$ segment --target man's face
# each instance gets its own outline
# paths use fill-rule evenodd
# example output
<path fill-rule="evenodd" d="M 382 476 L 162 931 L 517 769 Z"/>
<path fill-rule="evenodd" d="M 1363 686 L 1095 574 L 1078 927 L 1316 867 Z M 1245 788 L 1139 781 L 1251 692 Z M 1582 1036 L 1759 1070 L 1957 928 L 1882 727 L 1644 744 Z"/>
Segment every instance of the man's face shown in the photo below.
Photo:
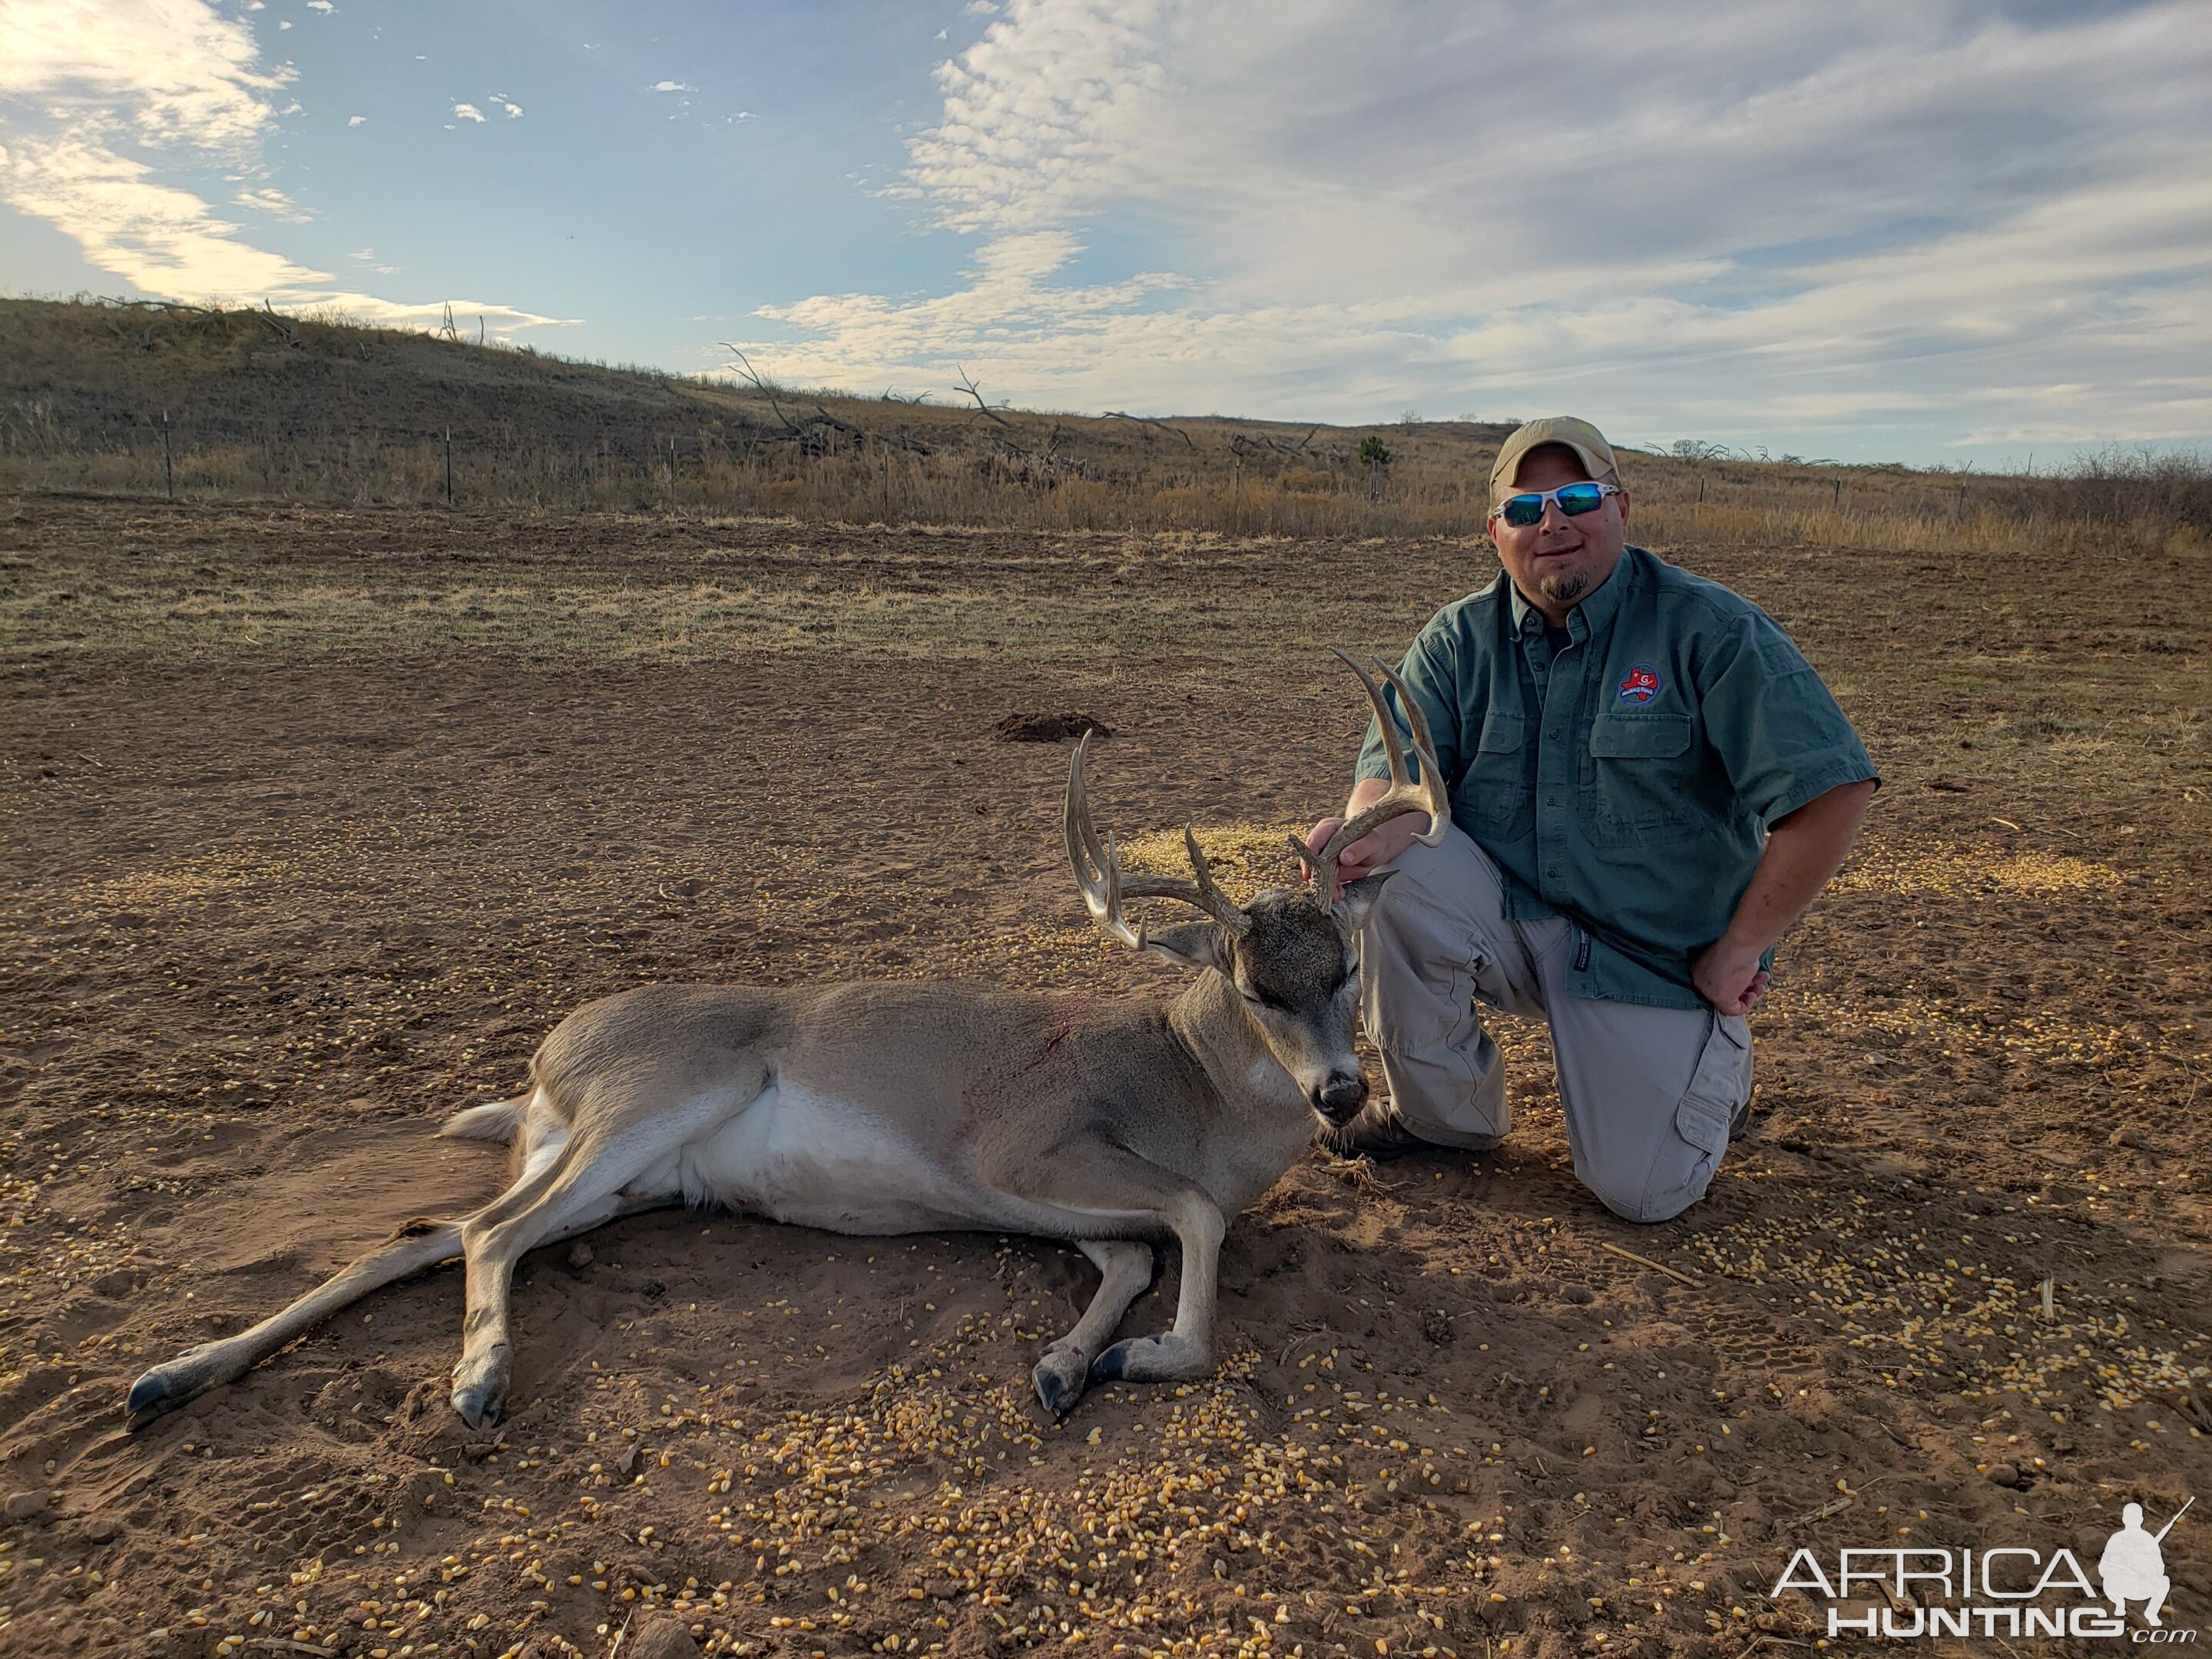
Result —
<path fill-rule="evenodd" d="M 1557 502 L 1548 502 L 1538 524 L 1526 526 L 1510 526 L 1493 510 L 1488 524 L 1506 572 L 1522 594 L 1557 622 L 1577 602 L 1603 583 L 1620 560 L 1625 546 L 1628 498 L 1624 493 L 1609 496 L 1596 510 L 1571 518 L 1561 512 Z M 1511 493 L 1544 492 L 1590 477 L 1574 452 L 1563 447 L 1547 445 L 1531 451 L 1520 463 Z"/>

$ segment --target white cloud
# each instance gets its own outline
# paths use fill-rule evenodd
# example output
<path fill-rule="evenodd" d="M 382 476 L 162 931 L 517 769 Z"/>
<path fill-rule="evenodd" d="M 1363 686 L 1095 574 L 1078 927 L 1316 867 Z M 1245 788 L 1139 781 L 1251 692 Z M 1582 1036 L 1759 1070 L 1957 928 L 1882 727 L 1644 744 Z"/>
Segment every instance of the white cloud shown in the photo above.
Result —
<path fill-rule="evenodd" d="M 235 154 L 260 137 L 273 118 L 265 100 L 291 79 L 289 70 L 265 71 L 256 67 L 258 51 L 251 30 L 203 4 L 71 3 L 71 0 L 10 0 L 0 19 L 9 49 L 0 55 L 0 97 L 40 105 L 57 125 L 91 115 L 120 121 L 133 137 L 148 145 L 186 142 L 212 150 Z"/>
<path fill-rule="evenodd" d="M 459 119 L 481 124 L 487 118 L 473 103 L 465 102 L 457 102 L 453 105 L 453 113 Z"/>
<path fill-rule="evenodd" d="M 77 242 L 88 263 L 119 276 L 142 291 L 189 300 L 279 294 L 321 283 L 328 275 L 240 241 L 237 225 L 217 219 L 198 195 L 158 182 L 149 165 L 119 155 L 102 140 L 108 135 L 83 131 L 52 139 L 24 139 L 9 143 L 4 155 L 4 190 L 11 206 L 51 222 Z"/>
<path fill-rule="evenodd" d="M 502 100 L 496 100 L 509 118 L 520 118 L 524 114 L 524 111 L 518 104 Z"/>
<path fill-rule="evenodd" d="M 233 199 L 235 203 L 292 223 L 309 223 L 314 216 L 301 208 L 281 190 L 265 187 L 241 189 L 234 193 Z"/>
<path fill-rule="evenodd" d="M 683 93 L 696 90 L 693 87 L 678 81 L 665 79 L 653 84 L 649 89 L 659 93 Z"/>
<path fill-rule="evenodd" d="M 297 103 L 275 106 L 292 71 L 261 68 L 252 30 L 201 0 L 0 0 L 0 196 L 17 210 L 51 223 L 76 242 L 86 261 L 144 293 L 197 302 L 270 302 L 292 309 L 335 309 L 389 324 L 434 324 L 447 301 L 400 301 L 331 286 L 331 274 L 250 242 L 201 196 L 163 178 L 161 165 L 177 157 L 198 173 L 212 161 L 229 170 L 234 204 L 290 224 L 313 216 L 266 177 L 258 160 L 260 141 Z M 560 322 L 502 304 L 453 299 L 456 314 L 483 315 L 502 331 Z"/>
<path fill-rule="evenodd" d="M 400 302 L 363 294 L 339 291 L 302 297 L 294 309 L 310 309 L 351 320 L 394 327 L 435 328 L 449 308 L 455 319 L 473 324 L 479 317 L 484 320 L 489 337 L 504 341 L 518 331 L 536 328 L 579 326 L 579 319 L 547 317 L 497 303 L 462 297 L 425 302 Z"/>
<path fill-rule="evenodd" d="M 332 0 L 305 0 L 310 9 L 327 15 L 335 14 L 337 9 Z"/>
<path fill-rule="evenodd" d="M 1784 428 L 1911 427 L 1938 443 L 2042 429 L 2148 437 L 2212 433 L 2212 258 L 2211 35 L 2191 0 L 2154 0 L 2121 11 L 2027 13 L 1987 0 L 1932 8 L 1733 0 L 1685 15 L 1590 1 L 1532 12 L 1418 0 L 1381 9 L 1352 0 L 1011 0 L 980 41 L 940 69 L 941 118 L 912 141 L 902 193 L 935 225 L 978 240 L 963 284 L 935 297 L 826 295 L 763 309 L 785 337 L 755 343 L 780 374 L 801 381 L 931 381 L 963 362 L 1015 398 L 1080 406 L 1237 410 L 1373 418 L 1413 402 L 1507 412 L 1577 403 L 1644 434 L 1767 438 Z M 1094 224 L 1109 224 L 1173 270 L 1107 281 L 1083 272 Z"/>
<path fill-rule="evenodd" d="M 365 124 L 368 118 L 365 115 L 355 114 L 349 117 L 347 125 L 350 128 L 358 126 Z"/>

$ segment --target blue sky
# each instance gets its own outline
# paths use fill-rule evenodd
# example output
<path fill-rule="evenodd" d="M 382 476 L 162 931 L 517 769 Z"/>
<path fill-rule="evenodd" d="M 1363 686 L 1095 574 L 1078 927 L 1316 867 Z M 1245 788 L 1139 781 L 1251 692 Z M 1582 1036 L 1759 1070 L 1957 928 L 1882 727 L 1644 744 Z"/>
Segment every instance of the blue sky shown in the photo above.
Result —
<path fill-rule="evenodd" d="M 1582 0 L 812 0 L 812 3 L 428 6 L 404 0 L 0 0 L 0 286 L 275 303 L 431 326 L 449 301 L 462 325 L 571 355 L 711 372 L 732 340 L 783 380 L 947 395 L 963 367 L 994 396 L 1041 407 L 1322 418 L 1587 414 L 1623 442 L 1699 438 L 1810 455 L 2001 465 L 2116 442 L 2202 446 L 2212 432 L 2212 46 L 2202 0 L 2101 5 L 1711 0 L 1692 9 Z"/>

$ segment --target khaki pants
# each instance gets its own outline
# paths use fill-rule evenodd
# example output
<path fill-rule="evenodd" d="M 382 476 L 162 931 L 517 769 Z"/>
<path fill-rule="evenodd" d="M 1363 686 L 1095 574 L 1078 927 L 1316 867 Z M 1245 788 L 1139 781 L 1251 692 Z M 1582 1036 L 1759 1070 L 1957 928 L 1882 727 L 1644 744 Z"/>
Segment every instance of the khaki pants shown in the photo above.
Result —
<path fill-rule="evenodd" d="M 1381 1054 L 1394 1105 L 1410 1132 L 1440 1145 L 1487 1149 L 1509 1131 L 1510 1115 L 1501 1057 L 1474 1005 L 1549 1020 L 1567 1133 L 1577 1178 L 1616 1214 L 1641 1224 L 1675 1218 L 1705 1194 L 1728 1146 L 1731 1121 L 1751 1095 L 1752 1059 L 1748 1025 L 1741 1018 L 1573 997 L 1564 983 L 1577 932 L 1565 920 L 1509 921 L 1497 866 L 1463 832 L 1453 828 L 1437 848 L 1413 846 L 1398 865 L 1360 939 L 1364 1026 Z"/>

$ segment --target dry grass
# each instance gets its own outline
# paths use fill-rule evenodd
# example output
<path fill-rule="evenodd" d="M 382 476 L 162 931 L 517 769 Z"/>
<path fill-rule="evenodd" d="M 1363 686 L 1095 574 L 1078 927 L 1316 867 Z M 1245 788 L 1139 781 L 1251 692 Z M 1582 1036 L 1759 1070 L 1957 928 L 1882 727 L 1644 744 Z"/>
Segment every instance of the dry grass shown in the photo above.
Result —
<path fill-rule="evenodd" d="M 1204 532 L 1237 538 L 1478 537 L 1485 526 L 1488 466 L 1511 422 L 1435 422 L 1358 428 L 1205 417 L 1162 422 L 1013 411 L 682 379 L 344 323 L 162 307 L 9 301 L 0 312 L 0 489 L 374 506 L 439 503 L 454 503 L 525 510 L 787 515 L 804 523 L 959 525 L 1033 531 Z M 2111 453 L 2055 477 L 1990 477 L 1709 454 L 1624 456 L 1641 536 L 1662 542 L 1990 554 L 2059 545 L 2202 555 L 2212 530 L 2212 472 L 2201 457 Z M 1377 484 L 1357 453 L 1365 437 L 1380 436 L 1395 457 Z"/>

